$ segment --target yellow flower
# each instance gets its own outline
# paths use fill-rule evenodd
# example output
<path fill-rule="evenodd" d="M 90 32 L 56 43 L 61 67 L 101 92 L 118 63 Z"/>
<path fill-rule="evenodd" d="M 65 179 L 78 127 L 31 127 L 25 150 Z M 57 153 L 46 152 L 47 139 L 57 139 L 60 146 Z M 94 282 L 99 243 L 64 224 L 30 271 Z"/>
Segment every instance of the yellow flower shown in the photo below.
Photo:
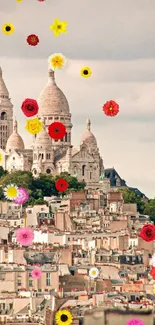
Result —
<path fill-rule="evenodd" d="M 62 54 L 58 53 L 54 53 L 56 54 L 51 55 L 48 60 L 48 61 L 50 65 L 53 70 L 56 69 L 62 69 L 66 62 L 65 58 Z"/>
<path fill-rule="evenodd" d="M 56 324 L 61 325 L 68 325 L 72 324 L 73 318 L 72 314 L 67 310 L 60 310 L 56 313 L 55 320 Z"/>
<path fill-rule="evenodd" d="M 14 27 L 12 24 L 8 23 L 4 24 L 2 27 L 2 31 L 7 35 L 9 35 L 13 33 L 15 28 Z"/>
<path fill-rule="evenodd" d="M 7 199 L 12 200 L 16 199 L 16 198 L 18 194 L 18 187 L 16 185 L 12 184 L 7 186 L 4 188 L 4 195 Z"/>
<path fill-rule="evenodd" d="M 27 120 L 26 123 L 26 130 L 32 134 L 38 134 L 42 129 L 42 125 L 43 123 L 39 121 L 39 120 L 38 118 L 34 118 L 34 119 Z"/>
<path fill-rule="evenodd" d="M 0 165 L 2 165 L 3 159 L 3 155 L 4 154 L 0 153 Z"/>
<path fill-rule="evenodd" d="M 58 19 L 56 19 L 58 18 L 54 19 L 54 24 L 50 26 L 50 29 L 54 31 L 54 36 L 59 36 L 60 33 L 65 33 L 67 32 L 66 27 L 68 24 L 67 22 L 62 22 Z"/>
<path fill-rule="evenodd" d="M 85 66 L 85 67 L 82 68 L 80 72 L 81 76 L 85 78 L 87 78 L 91 76 L 92 72 L 90 68 Z"/>
<path fill-rule="evenodd" d="M 16 0 L 16 2 L 22 2 L 22 0 Z"/>

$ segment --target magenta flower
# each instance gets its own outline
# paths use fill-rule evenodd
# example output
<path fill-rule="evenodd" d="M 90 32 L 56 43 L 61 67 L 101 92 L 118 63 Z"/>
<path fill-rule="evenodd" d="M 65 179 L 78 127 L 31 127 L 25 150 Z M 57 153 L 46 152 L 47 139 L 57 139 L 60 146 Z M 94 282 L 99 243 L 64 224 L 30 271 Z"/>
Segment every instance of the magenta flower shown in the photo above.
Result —
<path fill-rule="evenodd" d="M 42 273 L 42 271 L 38 268 L 34 268 L 31 273 L 31 276 L 35 279 L 39 279 L 41 277 Z"/>
<path fill-rule="evenodd" d="M 143 321 L 139 319 L 134 318 L 132 319 L 127 321 L 126 325 L 144 325 L 144 322 Z"/>
<path fill-rule="evenodd" d="M 27 227 L 22 227 L 24 228 L 19 228 L 16 232 L 16 238 L 19 243 L 23 246 L 28 246 L 32 243 L 34 238 L 34 234 L 31 228 Z"/>
<path fill-rule="evenodd" d="M 23 204 L 28 201 L 29 197 L 29 195 L 26 189 L 24 188 L 18 188 L 18 194 L 15 200 L 13 200 L 14 203 L 19 204 Z"/>

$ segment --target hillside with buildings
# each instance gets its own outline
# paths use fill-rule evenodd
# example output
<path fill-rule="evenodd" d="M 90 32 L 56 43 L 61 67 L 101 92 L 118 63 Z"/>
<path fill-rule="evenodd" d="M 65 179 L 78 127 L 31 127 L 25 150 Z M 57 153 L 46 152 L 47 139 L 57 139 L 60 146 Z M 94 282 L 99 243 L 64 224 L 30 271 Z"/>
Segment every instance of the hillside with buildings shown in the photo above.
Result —
<path fill-rule="evenodd" d="M 13 106 L 0 69 L 0 155 L 1 159 L 0 180 L 0 324 L 12 324 L 69 325 L 104 325 L 113 325 L 116 317 L 118 325 L 124 325 L 132 318 L 138 318 L 146 325 L 154 325 L 155 284 L 150 263 L 154 252 L 154 241 L 145 241 L 140 234 L 143 227 L 149 224 L 153 227 L 153 221 L 155 217 L 154 200 L 150 200 L 136 188 L 129 188 L 114 168 L 105 168 L 99 152 L 96 138 L 91 130 L 91 123 L 88 118 L 79 147 L 75 148 L 71 143 L 71 131 L 72 127 L 70 110 L 66 97 L 58 87 L 55 81 L 54 71 L 50 69 L 48 73 L 48 82 L 38 98 L 39 108 L 38 118 L 43 122 L 43 128 L 38 135 L 33 137 L 32 148 L 26 149 L 23 140 L 18 132 L 18 123 L 13 118 Z M 12 199 L 6 199 L 5 191 L 10 184 L 24 188 L 29 197 L 24 205 Z M 52 140 L 46 130 L 53 121 L 60 121 L 64 123 L 67 131 L 65 136 L 60 140 Z M 27 228 L 34 235 L 31 244 L 21 244 L 17 237 L 18 230 Z M 58 190 L 55 183 L 63 178 L 68 187 L 63 193 Z M 39 270 L 41 277 L 32 276 L 35 269 Z M 72 319 L 67 321 L 65 311 Z M 57 319 L 63 313 L 63 320 Z"/>

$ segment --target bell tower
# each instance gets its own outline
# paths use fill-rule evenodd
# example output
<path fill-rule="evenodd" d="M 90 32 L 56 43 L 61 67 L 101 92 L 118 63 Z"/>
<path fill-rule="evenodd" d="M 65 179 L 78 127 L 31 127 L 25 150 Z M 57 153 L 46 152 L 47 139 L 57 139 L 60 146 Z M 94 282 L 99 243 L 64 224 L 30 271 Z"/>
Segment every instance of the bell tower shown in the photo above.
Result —
<path fill-rule="evenodd" d="M 0 67 L 0 148 L 4 150 L 5 150 L 7 141 L 10 135 L 12 134 L 13 130 L 13 106 L 11 102 L 9 97 L 9 93 L 2 77 L 2 70 Z"/>

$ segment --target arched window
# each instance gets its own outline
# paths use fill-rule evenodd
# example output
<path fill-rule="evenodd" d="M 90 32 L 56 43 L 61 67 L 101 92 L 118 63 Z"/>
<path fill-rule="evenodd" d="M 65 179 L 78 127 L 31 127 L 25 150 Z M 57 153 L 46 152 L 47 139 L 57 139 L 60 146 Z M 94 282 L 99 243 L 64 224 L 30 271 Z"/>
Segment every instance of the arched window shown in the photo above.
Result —
<path fill-rule="evenodd" d="M 1 120 L 7 120 L 7 116 L 6 112 L 2 112 L 1 115 Z"/>
<path fill-rule="evenodd" d="M 82 168 L 82 176 L 85 176 L 85 167 L 87 166 L 83 165 Z"/>
<path fill-rule="evenodd" d="M 51 173 L 51 169 L 48 168 L 46 171 L 47 174 L 50 174 Z"/>
<path fill-rule="evenodd" d="M 42 159 L 44 159 L 44 155 L 42 153 L 41 157 L 42 155 Z"/>

